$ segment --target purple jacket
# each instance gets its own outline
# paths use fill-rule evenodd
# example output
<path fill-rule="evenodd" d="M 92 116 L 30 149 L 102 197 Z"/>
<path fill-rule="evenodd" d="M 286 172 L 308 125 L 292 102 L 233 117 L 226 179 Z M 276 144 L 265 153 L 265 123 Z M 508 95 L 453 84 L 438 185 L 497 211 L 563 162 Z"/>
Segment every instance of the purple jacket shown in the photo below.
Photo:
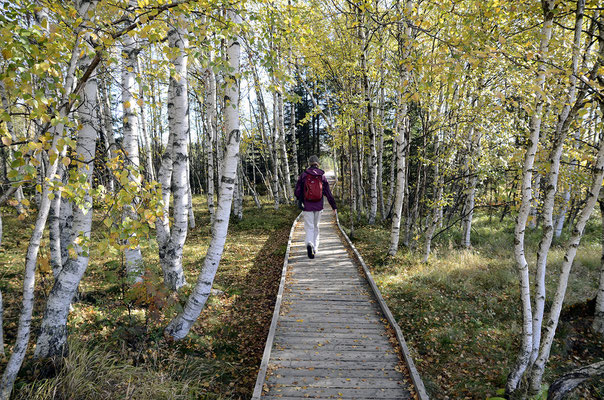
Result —
<path fill-rule="evenodd" d="M 323 210 L 323 199 L 315 202 L 312 202 L 304 200 L 304 193 L 305 180 L 308 175 L 318 176 L 322 176 L 323 186 L 323 195 L 328 198 L 329 203 L 334 210 L 337 209 L 335 201 L 330 190 L 328 182 L 324 175 L 324 171 L 318 168 L 313 168 L 311 167 L 301 174 L 297 182 L 294 195 L 299 199 L 303 201 L 304 205 L 304 211 L 319 211 Z"/>

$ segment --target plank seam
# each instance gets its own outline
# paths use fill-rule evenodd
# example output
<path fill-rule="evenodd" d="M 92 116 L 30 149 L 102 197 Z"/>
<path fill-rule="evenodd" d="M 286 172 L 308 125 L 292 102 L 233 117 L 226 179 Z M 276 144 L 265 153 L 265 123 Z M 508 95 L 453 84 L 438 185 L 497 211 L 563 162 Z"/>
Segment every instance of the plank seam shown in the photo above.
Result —
<path fill-rule="evenodd" d="M 362 257 L 342 227 L 337 214 L 336 215 L 336 222 L 339 229 L 343 236 L 355 255 L 356 258 L 362 267 L 372 290 L 386 318 L 394 330 L 398 342 L 401 347 L 404 359 L 407 364 L 411 378 L 415 386 L 416 392 L 420 400 L 430 400 L 422 380 L 417 370 L 401 330 L 399 326 L 383 298 L 369 270 Z"/>
<path fill-rule="evenodd" d="M 300 212 L 294 221 L 291 227 L 285 255 L 280 283 L 272 319 L 261 363 L 253 393 L 252 400 L 259 400 L 262 394 L 263 387 L 266 377 L 272 347 L 279 317 L 285 284 L 287 272 L 289 255 L 295 228 L 303 212 Z"/>

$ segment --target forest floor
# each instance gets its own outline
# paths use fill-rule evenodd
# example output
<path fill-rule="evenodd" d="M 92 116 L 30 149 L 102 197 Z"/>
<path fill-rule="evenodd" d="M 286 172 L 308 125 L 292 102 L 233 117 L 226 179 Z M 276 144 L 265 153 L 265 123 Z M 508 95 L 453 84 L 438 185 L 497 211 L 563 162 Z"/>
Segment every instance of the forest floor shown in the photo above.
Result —
<path fill-rule="evenodd" d="M 504 387 L 507 375 L 514 362 L 520 344 L 521 320 L 519 286 L 513 258 L 513 220 L 509 218 L 500 223 L 498 215 L 479 214 L 475 219 L 472 232 L 473 249 L 464 251 L 457 245 L 462 238 L 458 227 L 450 230 L 435 239 L 436 245 L 428 263 L 421 261 L 422 248 L 412 251 L 403 247 L 393 259 L 386 256 L 389 242 L 389 226 L 355 223 L 354 242 L 373 272 L 376 281 L 413 351 L 417 366 L 432 399 L 485 399 Z M 601 226 L 598 216 L 590 221 L 573 267 L 565 304 L 545 378 L 550 383 L 565 372 L 604 359 L 604 340 L 594 335 L 590 330 L 594 309 L 594 299 L 598 285 L 601 251 Z M 546 313 L 550 306 L 557 281 L 555 276 L 563 258 L 562 245 L 569 232 L 564 232 L 561 238 L 555 242 L 548 259 L 547 296 Z M 569 399 L 604 399 L 604 382 L 593 379 L 577 388 Z M 534 263 L 540 233 L 538 229 L 527 233 L 529 263 Z M 346 226 L 351 218 L 345 208 L 340 208 L 340 219 Z"/>
<path fill-rule="evenodd" d="M 142 248 L 147 269 L 144 284 L 130 291 L 124 280 L 122 260 L 119 254 L 93 244 L 99 241 L 104 226 L 96 219 L 93 231 L 90 266 L 80 286 L 80 300 L 74 303 L 69 319 L 70 353 L 60 367 L 47 363 L 35 362 L 27 358 L 15 386 L 15 399 L 149 399 L 245 399 L 251 396 L 271 319 L 291 224 L 298 212 L 294 207 L 283 206 L 277 212 L 267 202 L 261 210 L 246 206 L 243 221 L 231 221 L 225 251 L 214 284 L 215 290 L 198 321 L 186 339 L 176 343 L 166 343 L 161 331 L 184 303 L 192 285 L 176 296 L 168 294 L 162 287 L 156 240 L 147 240 Z M 0 249 L 0 284 L 5 304 L 5 317 L 4 321 L 6 350 L 10 350 L 17 329 L 17 316 L 21 300 L 24 257 L 32 222 L 30 218 L 20 221 L 15 218 L 14 209 L 3 209 L 5 238 Z M 197 227 L 189 232 L 184 252 L 184 266 L 188 282 L 194 284 L 209 244 L 210 228 L 205 200 L 195 196 L 194 205 Z M 41 302 L 52 286 L 52 274 L 42 261 L 37 272 L 36 308 L 34 314 L 33 339 L 43 311 Z M 44 238 L 42 257 L 47 257 L 48 239 Z M 0 369 L 5 367 L 8 357 L 0 358 Z"/>

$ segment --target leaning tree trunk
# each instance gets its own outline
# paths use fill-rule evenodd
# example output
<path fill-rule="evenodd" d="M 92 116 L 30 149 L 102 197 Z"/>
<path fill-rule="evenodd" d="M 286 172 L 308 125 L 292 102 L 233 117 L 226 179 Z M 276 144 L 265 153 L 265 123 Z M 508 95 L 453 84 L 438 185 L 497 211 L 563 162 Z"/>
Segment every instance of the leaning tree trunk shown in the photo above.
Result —
<path fill-rule="evenodd" d="M 229 218 L 237 172 L 237 165 L 239 157 L 240 136 L 239 123 L 239 61 L 240 51 L 239 36 L 230 40 L 227 50 L 227 55 L 230 74 L 227 80 L 230 84 L 225 88 L 225 122 L 228 134 L 228 140 L 220 184 L 220 192 L 218 205 L 216 213 L 216 218 L 212 227 L 212 237 L 203 266 L 195 287 L 187 301 L 182 313 L 172 320 L 165 330 L 165 334 L 176 341 L 185 337 L 200 314 L 209 296 L 216 272 L 221 259 L 226 239 L 229 222 Z M 229 17 L 237 26 L 241 22 L 240 17 L 234 11 L 228 11 Z"/>
<path fill-rule="evenodd" d="M 82 126 L 78 133 L 76 151 L 79 162 L 78 171 L 79 175 L 84 177 L 84 196 L 79 206 L 74 208 L 73 231 L 79 240 L 73 240 L 71 244 L 76 256 L 69 257 L 65 262 L 63 267 L 55 279 L 55 283 L 48 297 L 34 355 L 37 359 L 65 355 L 67 350 L 67 319 L 71 303 L 77 291 L 80 282 L 88 265 L 89 257 L 89 246 L 93 212 L 91 191 L 98 127 L 97 98 L 97 80 L 94 74 L 86 83 L 82 99 L 82 103 L 78 109 L 79 120 Z M 81 69 L 85 71 L 92 60 L 88 57 L 81 59 Z"/>
<path fill-rule="evenodd" d="M 570 202 L 572 187 L 569 183 L 569 187 L 565 191 L 562 198 L 562 203 L 558 212 L 558 214 L 555 220 L 554 229 L 554 238 L 558 238 L 561 236 L 564 224 L 566 218 L 566 214 L 568 210 L 568 206 Z"/>
<path fill-rule="evenodd" d="M 593 330 L 598 333 L 604 337 L 604 200 L 601 199 L 599 203 L 600 207 L 602 226 L 602 236 L 601 240 L 602 244 L 602 252 L 600 269 L 599 286 L 598 291 L 596 296 L 596 300 L 594 318 L 592 326 Z"/>
<path fill-rule="evenodd" d="M 593 180 L 592 185 L 588 191 L 584 208 L 581 211 L 571 237 L 565 247 L 565 255 L 562 262 L 558 285 L 554 297 L 543 337 L 543 342 L 540 348 L 538 357 L 533 365 L 530 378 L 529 385 L 530 392 L 534 393 L 538 392 L 541 386 L 545 365 L 549 357 L 565 296 L 571 268 L 587 222 L 592 213 L 601 188 L 604 176 L 604 141 L 600 141 L 598 152 L 594 169 L 595 173 Z"/>
<path fill-rule="evenodd" d="M 553 145 L 548 158 L 549 164 L 549 170 L 546 176 L 545 191 L 542 211 L 543 235 L 538 247 L 536 270 L 534 296 L 532 351 L 530 364 L 534 363 L 538 355 L 541 339 L 541 330 L 545 305 L 546 290 L 545 283 L 547 258 L 553 238 L 553 213 L 560 166 L 560 160 L 572 117 L 571 107 L 576 101 L 577 75 L 582 27 L 585 0 L 579 0 L 578 4 L 572 60 L 572 72 L 570 78 L 570 85 L 568 97 L 558 119 L 553 139 Z"/>
<path fill-rule="evenodd" d="M 604 360 L 590 365 L 576 369 L 562 376 L 552 383 L 548 390 L 548 395 L 547 400 L 565 400 L 570 392 L 582 383 L 592 378 L 600 376 L 604 376 Z"/>
<path fill-rule="evenodd" d="M 139 130 L 138 117 L 139 119 L 138 103 L 134 96 L 136 92 L 136 71 L 138 64 L 138 51 L 133 36 L 126 34 L 123 38 L 122 58 L 123 62 L 121 77 L 122 91 L 123 133 L 124 165 L 130 169 L 128 179 L 138 188 L 141 184 L 140 178 L 139 141 Z M 124 257 L 127 276 L 131 281 L 140 281 L 142 273 L 141 268 L 143 263 L 141 251 L 137 239 L 131 236 L 125 241 Z M 125 207 L 122 219 L 128 223 L 137 219 L 136 209 L 139 198 L 134 198 L 131 204 Z M 129 7 L 134 8 L 137 4 L 136 0 L 129 0 Z M 127 24 L 131 23 L 130 18 L 128 18 Z"/>
<path fill-rule="evenodd" d="M 188 156 L 187 145 L 189 133 L 188 113 L 187 72 L 187 58 L 186 49 L 188 45 L 187 32 L 182 21 L 178 21 L 177 27 L 171 29 L 168 35 L 170 47 L 178 49 L 178 53 L 172 61 L 174 68 L 170 77 L 170 98 L 168 102 L 169 114 L 169 126 L 171 141 L 171 147 L 166 152 L 171 151 L 171 156 L 167 159 L 162 160 L 162 169 L 164 160 L 171 164 L 171 173 L 165 172 L 162 183 L 162 190 L 164 190 L 164 208 L 169 200 L 169 192 L 166 196 L 164 184 L 168 182 L 167 175 L 171 176 L 171 187 L 173 191 L 173 224 L 170 230 L 166 229 L 166 216 L 164 210 L 164 219 L 158 226 L 158 237 L 159 255 L 164 277 L 164 282 L 169 289 L 177 290 L 186 284 L 182 263 L 183 250 L 186 239 L 188 227 L 188 198 L 189 188 L 187 176 L 187 170 Z M 167 165 L 166 171 L 170 169 Z"/>
<path fill-rule="evenodd" d="M 534 162 L 539 140 L 541 124 L 541 116 L 543 108 L 543 92 L 545 85 L 546 65 L 543 61 L 540 65 L 536 79 L 535 102 L 535 109 L 530 122 L 530 132 L 527 142 L 527 148 L 522 171 L 521 202 L 515 224 L 514 237 L 514 254 L 521 285 L 521 296 L 523 311 L 522 345 L 515 365 L 508 376 L 506 386 L 506 392 L 509 396 L 517 391 L 521 380 L 531 359 L 533 336 L 532 309 L 531 304 L 531 293 L 528 263 L 526 259 L 524 240 L 528 217 L 532 203 L 532 190 L 531 186 Z M 542 4 L 544 15 L 539 52 L 542 60 L 546 60 L 548 56 L 548 48 L 552 33 L 554 0 L 544 0 Z"/>
<path fill-rule="evenodd" d="M 42 237 L 49 213 L 51 203 L 50 196 L 51 192 L 49 182 L 55 178 L 60 157 L 56 157 L 54 161 L 50 163 L 45 175 L 47 179 L 42 187 L 42 196 L 37 218 L 31 235 L 26 254 L 23 284 L 23 297 L 16 337 L 11 356 L 4 370 L 0 384 L 0 400 L 9 400 L 16 377 L 20 369 L 28 347 L 31 330 L 33 307 L 34 307 L 35 271 Z M 56 154 L 59 140 L 63 134 L 64 124 L 60 121 L 55 128 L 54 135 L 49 152 Z M 82 1 L 80 8 L 80 15 L 87 19 L 89 9 L 95 6 L 97 2 Z M 66 93 L 61 100 L 62 106 L 59 111 L 59 117 L 62 119 L 67 117 L 68 97 Z M 72 71 L 80 49 L 77 41 L 71 56 L 70 66 L 67 71 Z M 75 77 L 68 76 L 67 83 Z M 65 88 L 71 88 L 71 85 L 66 84 Z"/>

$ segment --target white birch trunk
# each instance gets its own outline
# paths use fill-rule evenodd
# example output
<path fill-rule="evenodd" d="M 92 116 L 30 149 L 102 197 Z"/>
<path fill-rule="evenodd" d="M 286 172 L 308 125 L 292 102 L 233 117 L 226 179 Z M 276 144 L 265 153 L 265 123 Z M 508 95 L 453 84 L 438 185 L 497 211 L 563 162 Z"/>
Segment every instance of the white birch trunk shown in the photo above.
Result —
<path fill-rule="evenodd" d="M 297 139 L 296 136 L 296 118 L 295 105 L 292 100 L 290 107 L 290 132 L 292 139 L 292 158 L 294 174 L 297 177 L 300 172 L 298 161 Z"/>
<path fill-rule="evenodd" d="M 553 213 L 562 152 L 568 132 L 569 115 L 572 107 L 576 100 L 576 94 L 577 80 L 576 75 L 578 67 L 583 16 L 584 0 L 579 0 L 576 20 L 569 93 L 564 106 L 559 116 L 557 125 L 554 134 L 553 146 L 548 159 L 550 164 L 546 178 L 545 191 L 542 214 L 543 224 L 543 235 L 538 248 L 536 269 L 533 320 L 533 342 L 530 362 L 531 364 L 536 360 L 540 345 L 546 291 L 545 282 L 547 258 L 551 246 L 553 235 Z"/>
<path fill-rule="evenodd" d="M 284 106 L 283 97 L 282 93 L 279 93 L 278 96 L 279 105 L 278 103 L 279 126 L 280 132 L 279 139 L 280 157 L 282 161 L 281 166 L 282 164 L 284 179 L 284 183 L 286 190 L 285 194 L 287 198 L 287 202 L 290 203 L 293 199 L 293 191 L 290 171 L 286 145 L 285 138 Z M 286 89 L 282 85 L 282 92 Z"/>
<path fill-rule="evenodd" d="M 201 312 L 208 298 L 223 251 L 229 223 L 229 218 L 235 181 L 237 177 L 237 165 L 239 157 L 240 134 L 239 125 L 239 62 L 240 50 L 239 37 L 234 37 L 228 44 L 227 52 L 228 64 L 230 68 L 230 74 L 225 95 L 225 122 L 228 134 L 228 140 L 220 184 L 220 193 L 216 216 L 212 229 L 212 237 L 203 266 L 196 285 L 185 306 L 183 312 L 176 317 L 166 328 L 165 334 L 177 341 L 185 337 Z M 229 18 L 238 26 L 241 22 L 240 18 L 234 11 L 229 11 Z"/>
<path fill-rule="evenodd" d="M 152 146 L 151 148 L 149 133 L 147 127 L 147 119 L 145 105 L 145 94 L 143 89 L 143 85 L 139 85 L 139 99 L 141 103 L 139 111 L 139 120 L 141 128 L 140 134 L 145 159 L 147 166 L 147 180 L 150 182 L 155 180 L 155 172 L 152 157 Z M 139 76 L 142 76 L 140 58 L 136 56 L 137 69 Z"/>
<path fill-rule="evenodd" d="M 602 247 L 602 252 L 600 268 L 599 285 L 596 297 L 596 302 L 595 307 L 594 318 L 592 328 L 595 332 L 600 334 L 600 335 L 604 336 L 604 200 L 600 200 L 600 207 L 602 226 L 602 235 L 601 239 Z M 602 198 L 601 194 L 599 198 Z"/>
<path fill-rule="evenodd" d="M 141 184 L 140 178 L 139 141 L 139 127 L 138 120 L 140 116 L 138 104 L 133 94 L 137 92 L 135 77 L 138 64 L 138 50 L 133 36 L 126 34 L 123 38 L 122 59 L 123 63 L 121 76 L 122 92 L 123 126 L 123 146 L 125 153 L 125 165 L 134 170 L 130 172 L 129 179 L 138 188 Z M 141 268 L 143 260 L 139 245 L 133 237 L 126 240 L 126 248 L 124 252 L 125 265 L 128 278 L 133 281 L 140 281 L 142 274 Z M 125 208 L 123 215 L 125 221 L 137 219 L 136 210 L 138 201 L 136 197 L 131 204 Z M 137 6 L 136 0 L 129 0 L 129 7 L 133 8 Z"/>
<path fill-rule="evenodd" d="M 78 134 L 76 150 L 78 159 L 82 161 L 78 166 L 78 173 L 86 177 L 85 182 L 83 201 L 74 210 L 73 235 L 78 238 L 71 243 L 75 252 L 75 257 L 69 257 L 64 263 L 63 267 L 55 279 L 55 283 L 48 297 L 34 355 L 37 359 L 64 355 L 67 350 L 67 319 L 71 303 L 77 291 L 81 279 L 88 265 L 89 257 L 89 244 L 93 213 L 91 192 L 98 127 L 97 98 L 97 82 L 96 75 L 92 75 L 85 84 L 82 103 L 78 109 L 78 115 L 82 126 Z M 91 60 L 88 56 L 81 60 L 81 69 L 86 70 Z"/>
<path fill-rule="evenodd" d="M 396 169 L 396 184 L 394 203 L 392 209 L 392 221 L 390 237 L 390 245 L 388 253 L 391 256 L 395 256 L 398 250 L 400 234 L 400 226 L 402 215 L 405 190 L 405 183 L 406 173 L 405 168 L 406 164 L 405 155 L 407 132 L 409 128 L 409 122 L 407 112 L 407 104 L 403 102 L 399 116 L 399 121 L 398 125 L 399 129 L 396 136 L 396 156 L 392 155 L 396 163 L 396 168 L 394 164 L 391 168 Z M 406 102 L 402 95 L 400 97 L 401 101 Z"/>
<path fill-rule="evenodd" d="M 192 198 L 191 178 L 190 171 L 190 160 L 188 160 L 187 165 L 187 186 L 188 192 L 187 196 L 188 216 L 188 220 L 189 228 L 193 230 L 196 226 L 196 223 L 194 214 Z"/>
<path fill-rule="evenodd" d="M 9 400 L 16 377 L 20 369 L 28 347 L 31 330 L 32 316 L 34 304 L 35 272 L 43 232 L 47 221 L 51 203 L 49 184 L 45 181 L 42 187 L 42 195 L 38 213 L 26 252 L 22 304 L 16 337 L 10 358 L 4 370 L 0 384 L 0 400 Z M 70 83 L 74 81 L 73 73 L 79 53 L 79 41 L 76 41 L 67 72 L 66 88 L 68 94 L 71 88 Z M 55 128 L 52 143 L 48 154 L 58 154 L 57 146 L 65 125 L 59 122 Z M 49 162 L 46 176 L 48 181 L 54 179 L 60 160 L 58 156 Z M 90 8 L 95 6 L 96 2 L 83 1 L 80 6 L 80 14 L 86 19 Z M 64 105 L 59 111 L 60 118 L 65 118 L 67 113 Z M 62 104 L 66 104 L 67 94 L 62 98 Z"/>
<path fill-rule="evenodd" d="M 434 234 L 442 218 L 442 208 L 441 204 L 443 193 L 443 174 L 440 169 L 441 146 L 438 131 L 436 137 L 435 149 L 434 172 L 433 181 L 434 179 L 434 192 L 432 216 L 431 220 L 428 224 L 426 232 L 423 263 L 428 262 L 429 256 L 431 252 L 431 245 Z"/>
<path fill-rule="evenodd" d="M 466 198 L 463 210 L 463 220 L 462 247 L 467 248 L 471 248 L 471 230 L 473 218 L 473 214 L 475 203 L 475 196 L 477 181 L 478 181 L 475 167 L 471 167 L 472 160 L 468 160 L 469 165 L 466 171 L 468 175 L 468 184 Z M 480 133 L 474 134 L 475 128 L 472 126 L 469 133 L 469 141 L 471 145 L 469 154 L 469 158 L 474 158 L 476 163 L 478 158 L 477 156 L 480 152 L 480 143 L 481 137 Z"/>
<path fill-rule="evenodd" d="M 60 214 L 62 199 L 61 191 L 56 190 L 53 192 L 54 198 L 51 202 L 51 206 L 49 212 L 48 226 L 49 234 L 49 242 L 50 264 L 55 279 L 63 265 L 62 259 L 61 248 Z M 60 165 L 57 172 L 61 181 L 63 178 L 64 168 Z"/>
<path fill-rule="evenodd" d="M 73 206 L 72 201 L 61 201 L 59 224 L 60 228 L 60 240 L 61 260 L 62 262 L 61 267 L 69 257 L 69 246 L 73 239 L 72 235 L 73 229 Z"/>
<path fill-rule="evenodd" d="M 6 112 L 10 112 L 10 106 L 7 92 L 3 81 L 0 81 L 0 98 L 2 103 L 2 107 Z M 15 207 L 18 213 L 18 214 L 22 214 L 25 210 L 22 204 L 24 197 L 22 187 L 19 187 L 16 191 L 13 196 L 16 201 L 16 205 Z M 17 142 L 17 137 L 11 120 L 8 121 L 6 121 L 6 127 L 10 135 L 13 142 Z M 9 160 L 14 159 L 12 147 L 10 145 L 8 149 L 9 155 Z"/>
<path fill-rule="evenodd" d="M 565 247 L 565 255 L 563 259 L 558 285 L 555 293 L 544 334 L 543 338 L 543 342 L 539 350 L 539 354 L 532 368 L 529 385 L 530 393 L 536 393 L 541 387 L 542 380 L 546 362 L 548 361 L 565 296 L 571 268 L 587 222 L 593 211 L 596 202 L 598 198 L 604 176 L 604 142 L 600 141 L 599 148 L 594 169 L 595 173 L 592 184 L 587 194 L 586 202 L 584 207 L 581 211 L 576 224 L 573 230 L 571 237 Z"/>
<path fill-rule="evenodd" d="M 383 123 L 384 119 L 383 104 L 383 88 L 382 93 L 380 97 L 380 123 L 378 131 L 377 154 L 377 184 L 378 206 L 378 210 L 380 214 L 381 219 L 384 220 L 385 218 L 384 190 L 383 183 L 383 161 L 384 139 L 384 127 Z"/>
<path fill-rule="evenodd" d="M 362 80 L 364 95 L 368 132 L 369 130 L 369 148 L 368 167 L 369 189 L 369 206 L 368 221 L 369 225 L 374 225 L 377 212 L 378 203 L 377 192 L 377 163 L 376 136 L 369 81 L 367 64 L 366 27 L 362 26 L 359 29 L 362 49 L 361 54 L 361 60 Z M 400 211 L 396 218 L 398 218 L 396 233 L 397 239 L 400 226 Z M 390 253 L 393 248 L 391 242 Z M 399 172 L 397 164 L 397 173 L 401 173 Z M 394 218 L 393 220 L 393 231 L 394 229 Z M 365 25 L 362 20 L 361 25 Z M 400 131 L 397 135 L 401 135 Z M 401 188 L 396 188 L 400 191 Z"/>
<path fill-rule="evenodd" d="M 111 92 L 107 86 L 108 84 L 108 79 L 106 78 L 101 80 L 100 85 L 100 91 L 102 98 L 102 104 L 101 109 L 102 111 L 104 131 L 108 143 L 109 155 L 113 160 L 116 156 L 116 145 L 113 130 L 113 118 L 111 112 L 111 99 L 110 94 Z M 111 171 L 111 175 L 108 182 L 108 191 L 113 194 L 115 191 L 115 180 L 113 176 L 113 171 Z"/>
<path fill-rule="evenodd" d="M 214 182 L 215 172 L 214 166 L 215 162 L 214 158 L 216 149 L 217 122 L 216 107 L 216 78 L 212 66 L 206 70 L 205 77 L 206 87 L 204 100 L 205 107 L 208 143 L 208 147 L 207 151 L 208 157 L 208 179 L 207 200 L 211 223 L 213 223 L 215 215 L 215 206 L 214 202 L 215 192 Z M 210 51 L 209 56 L 209 62 L 212 63 L 214 53 Z"/>
<path fill-rule="evenodd" d="M 561 206 L 556 219 L 554 231 L 554 237 L 558 238 L 561 236 L 564 225 L 565 220 L 568 207 L 570 201 L 571 195 L 572 186 L 569 186 L 567 190 L 564 193 Z"/>
<path fill-rule="evenodd" d="M 170 148 L 166 149 L 166 154 L 171 150 L 171 155 L 167 160 L 165 154 L 163 160 L 172 165 L 167 166 L 162 177 L 162 185 L 164 205 L 164 214 L 162 222 L 158 226 L 158 240 L 160 261 L 164 276 L 164 281 L 167 287 L 173 290 L 177 290 L 186 284 L 182 263 L 183 250 L 186 239 L 188 227 L 188 186 L 187 172 L 188 154 L 187 145 L 189 130 L 188 116 L 187 67 L 187 60 L 186 49 L 188 45 L 187 33 L 184 20 L 179 20 L 176 27 L 169 32 L 168 37 L 170 47 L 179 48 L 178 54 L 172 61 L 174 69 L 170 78 L 170 85 L 168 106 L 169 112 Z M 173 226 L 167 230 L 168 222 L 166 208 L 169 208 L 169 192 L 170 186 L 173 191 Z M 171 178 L 171 185 L 167 183 L 169 174 Z"/>
<path fill-rule="evenodd" d="M 29 242 L 25 259 L 25 271 L 23 279 L 23 297 L 16 338 L 10 358 L 4 370 L 0 384 L 0 400 L 8 400 L 12 391 L 15 380 L 25 357 L 31 332 L 32 315 L 34 304 L 35 274 L 40 244 L 50 209 L 50 187 L 46 181 L 42 187 L 42 196 L 36 220 Z M 56 127 L 49 154 L 57 154 L 57 144 L 65 126 L 60 122 Z M 55 178 L 60 157 L 56 157 L 50 164 L 45 174 L 49 181 Z M 96 3 L 90 2 L 83 2 L 80 8 L 81 14 L 85 16 L 89 7 Z M 72 62 L 76 61 L 79 50 L 77 46 L 73 50 Z M 66 107 L 62 107 L 59 114 L 61 118 L 66 118 Z M 65 104 L 66 95 L 61 103 Z M 69 67 L 68 71 L 73 70 Z"/>
<path fill-rule="evenodd" d="M 527 142 L 527 147 L 522 172 L 521 195 L 521 203 L 515 223 L 514 238 L 514 254 L 521 286 L 521 295 L 523 320 L 522 343 L 516 364 L 508 376 L 506 386 L 506 393 L 510 394 L 516 391 L 530 361 L 532 352 L 533 334 L 531 295 L 528 264 L 526 259 L 524 241 L 526 226 L 532 203 L 532 190 L 531 186 L 533 173 L 533 167 L 539 141 L 541 124 L 541 115 L 543 108 L 543 91 L 545 84 L 545 78 L 546 68 L 545 63 L 541 63 L 537 74 L 535 96 L 535 110 L 531 118 L 530 127 L 530 132 Z M 542 4 L 544 15 L 539 52 L 542 60 L 546 60 L 548 56 L 548 48 L 552 33 L 554 0 L 544 0 Z"/>
<path fill-rule="evenodd" d="M 277 117 L 277 101 L 276 94 L 277 93 L 273 92 L 273 120 L 272 143 L 272 147 L 273 155 L 272 153 L 273 165 L 273 184 L 274 202 L 274 206 L 275 210 L 279 210 L 280 200 L 280 195 L 281 195 L 279 179 L 279 162 L 280 160 L 278 146 L 279 148 L 278 142 L 279 144 L 278 137 L 279 133 Z"/>

